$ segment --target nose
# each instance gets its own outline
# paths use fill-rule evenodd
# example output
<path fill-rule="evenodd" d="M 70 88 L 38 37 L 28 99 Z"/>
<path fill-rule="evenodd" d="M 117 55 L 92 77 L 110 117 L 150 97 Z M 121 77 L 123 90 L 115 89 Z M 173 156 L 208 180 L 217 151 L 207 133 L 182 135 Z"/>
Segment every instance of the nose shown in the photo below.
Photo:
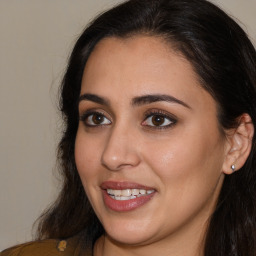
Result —
<path fill-rule="evenodd" d="M 106 167 L 109 170 L 113 171 L 117 171 L 128 167 L 128 168 L 137 166 L 140 162 L 140 158 L 139 156 L 136 137 L 131 130 L 127 131 L 121 127 L 114 127 L 108 137 L 102 154 L 101 161 L 102 165 Z"/>

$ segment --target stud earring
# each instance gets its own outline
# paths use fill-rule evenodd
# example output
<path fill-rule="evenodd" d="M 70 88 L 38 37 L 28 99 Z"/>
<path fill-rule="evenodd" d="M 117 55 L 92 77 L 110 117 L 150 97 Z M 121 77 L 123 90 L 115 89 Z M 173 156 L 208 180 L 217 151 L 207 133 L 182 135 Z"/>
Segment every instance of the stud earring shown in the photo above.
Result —
<path fill-rule="evenodd" d="M 234 164 L 232 165 L 231 166 L 232 172 L 235 172 L 236 168 L 235 169 L 235 164 Z"/>

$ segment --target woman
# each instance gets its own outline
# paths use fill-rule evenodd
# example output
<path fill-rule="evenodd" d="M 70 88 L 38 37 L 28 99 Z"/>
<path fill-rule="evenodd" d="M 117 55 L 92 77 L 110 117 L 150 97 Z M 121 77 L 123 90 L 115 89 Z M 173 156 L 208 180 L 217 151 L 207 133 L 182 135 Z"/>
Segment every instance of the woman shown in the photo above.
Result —
<path fill-rule="evenodd" d="M 29 243 L 6 251 L 2 255 L 37 255 L 57 252 L 55 246 L 66 255 L 182 255 L 186 256 L 237 255 L 256 256 L 256 224 L 255 191 L 256 169 L 254 128 L 256 123 L 256 54 L 253 46 L 242 29 L 220 9 L 204 0 L 130 0 L 101 15 L 87 27 L 75 45 L 62 85 L 61 106 L 66 128 L 59 146 L 59 155 L 64 178 L 62 191 L 56 203 L 42 215 L 37 238 L 43 241 Z"/>

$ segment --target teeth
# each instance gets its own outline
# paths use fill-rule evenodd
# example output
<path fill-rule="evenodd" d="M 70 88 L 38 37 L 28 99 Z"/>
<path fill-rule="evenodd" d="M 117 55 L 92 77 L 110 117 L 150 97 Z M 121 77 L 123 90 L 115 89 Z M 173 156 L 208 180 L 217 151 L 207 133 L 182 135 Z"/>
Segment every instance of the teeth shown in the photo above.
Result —
<path fill-rule="evenodd" d="M 155 191 L 153 190 L 147 190 L 146 193 L 149 194 L 153 193 Z"/>
<path fill-rule="evenodd" d="M 146 194 L 146 190 L 141 189 L 140 192 L 140 194 L 145 195 Z"/>
<path fill-rule="evenodd" d="M 131 196 L 132 194 L 132 190 L 131 189 L 127 189 L 125 190 L 121 190 L 121 195 L 125 197 Z"/>
<path fill-rule="evenodd" d="M 154 190 L 136 189 L 127 189 L 121 190 L 107 189 L 107 192 L 113 199 L 118 200 L 126 200 L 135 199 L 136 197 L 140 197 L 146 195 L 151 194 L 155 191 Z"/>
<path fill-rule="evenodd" d="M 112 190 L 114 195 L 117 196 L 121 196 L 121 190 Z"/>
<path fill-rule="evenodd" d="M 132 195 L 136 196 L 139 195 L 140 191 L 139 189 L 132 189 Z"/>

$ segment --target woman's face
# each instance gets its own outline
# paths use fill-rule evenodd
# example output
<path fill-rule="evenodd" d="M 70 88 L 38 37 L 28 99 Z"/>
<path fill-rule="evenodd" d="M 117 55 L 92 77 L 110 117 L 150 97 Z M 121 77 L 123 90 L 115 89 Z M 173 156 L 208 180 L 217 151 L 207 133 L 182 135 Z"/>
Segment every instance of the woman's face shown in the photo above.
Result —
<path fill-rule="evenodd" d="M 127 244 L 146 244 L 161 240 L 169 241 L 182 236 L 184 240 L 197 238 L 203 231 L 207 220 L 214 208 L 223 180 L 222 166 L 225 159 L 226 141 L 218 125 L 215 100 L 199 85 L 199 80 L 190 63 L 184 58 L 173 51 L 169 45 L 159 38 L 143 36 L 136 36 L 128 39 L 108 38 L 100 41 L 90 56 L 85 68 L 82 81 L 79 109 L 80 120 L 75 145 L 75 157 L 77 168 L 87 195 L 96 214 L 102 223 L 108 236 L 116 241 Z"/>

